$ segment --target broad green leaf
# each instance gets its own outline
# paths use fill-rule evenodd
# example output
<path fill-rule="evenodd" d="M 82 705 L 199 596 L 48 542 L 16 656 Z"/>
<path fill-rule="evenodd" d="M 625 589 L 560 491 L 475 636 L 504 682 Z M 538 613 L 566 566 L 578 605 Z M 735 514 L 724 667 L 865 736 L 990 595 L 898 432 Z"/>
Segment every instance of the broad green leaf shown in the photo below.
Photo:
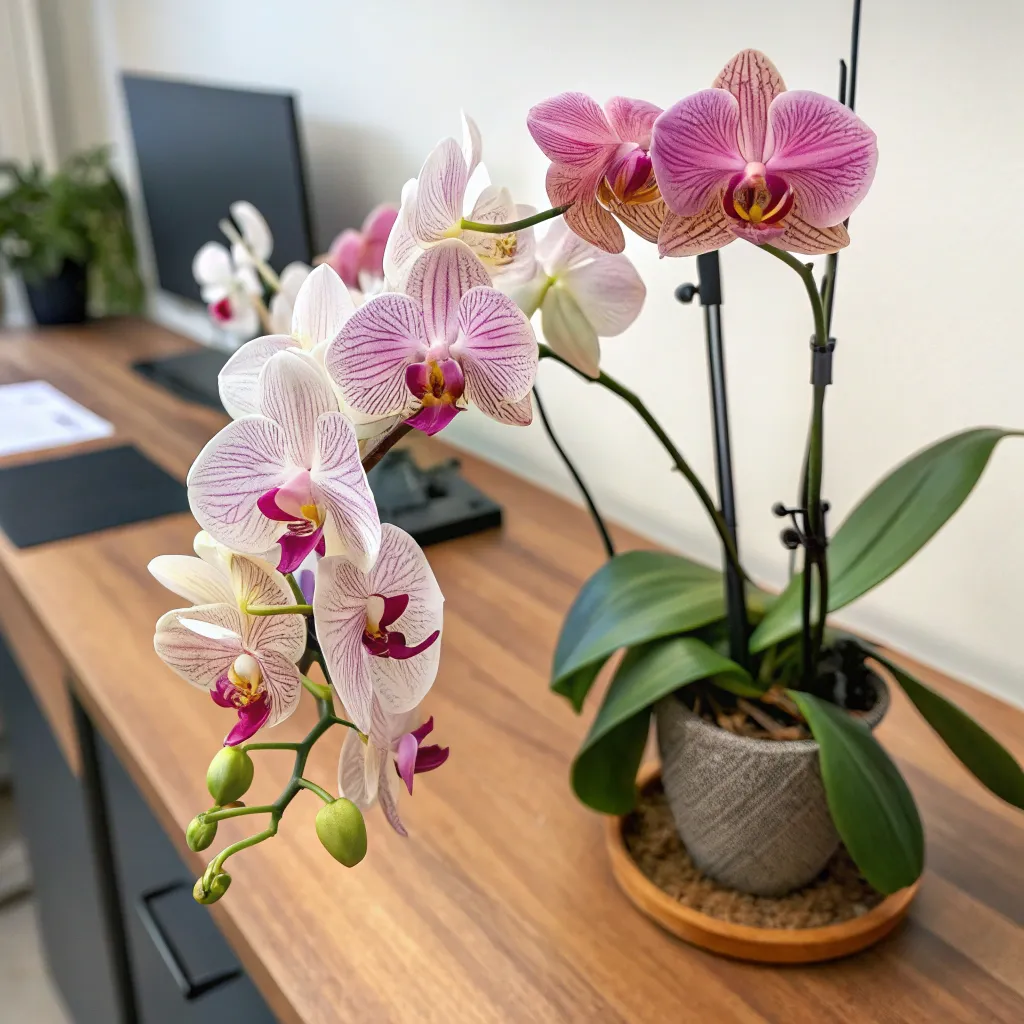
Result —
<path fill-rule="evenodd" d="M 594 679 L 600 666 L 617 649 L 692 630 L 724 616 L 723 582 L 721 573 L 677 555 L 652 551 L 633 551 L 612 558 L 584 584 L 564 622 L 555 653 L 551 689 L 568 697 L 578 712 Z"/>
<path fill-rule="evenodd" d="M 890 672 L 925 719 L 954 754 L 975 777 L 992 792 L 1014 806 L 1024 809 L 1024 772 L 1010 753 L 969 715 L 909 674 L 906 670 L 874 651 L 868 651 L 870 655 Z"/>
<path fill-rule="evenodd" d="M 633 807 L 635 800 L 635 779 L 648 733 L 650 709 L 658 700 L 689 683 L 712 677 L 753 696 L 758 693 L 744 669 L 693 637 L 674 637 L 654 641 L 632 649 L 623 658 L 592 726 L 573 764 L 572 785 L 581 801 L 598 811 L 611 814 L 625 813 Z"/>
<path fill-rule="evenodd" d="M 840 609 L 888 578 L 912 558 L 958 510 L 978 481 L 997 443 L 1003 438 L 1019 433 L 995 428 L 974 428 L 944 439 L 919 452 L 893 470 L 858 505 L 839 528 L 829 546 L 829 611 Z M 796 574 L 751 637 L 751 649 L 757 652 L 800 631 L 802 574 Z"/>
<path fill-rule="evenodd" d="M 838 707 L 805 692 L 789 690 L 789 694 L 796 702 L 820 748 L 820 765 L 830 813 L 844 844 L 863 875 L 880 892 L 890 894 L 913 883 L 923 871 L 924 845 L 923 830 L 915 802 L 899 770 L 866 726 Z"/>

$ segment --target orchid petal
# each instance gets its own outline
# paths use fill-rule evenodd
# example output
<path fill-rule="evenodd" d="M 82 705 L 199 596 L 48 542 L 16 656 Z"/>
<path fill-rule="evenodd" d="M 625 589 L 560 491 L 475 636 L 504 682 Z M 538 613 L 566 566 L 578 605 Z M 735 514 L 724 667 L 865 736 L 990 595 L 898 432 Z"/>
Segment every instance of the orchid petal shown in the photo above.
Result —
<path fill-rule="evenodd" d="M 412 231 L 412 212 L 416 203 L 417 179 L 409 179 L 403 188 L 399 215 L 390 233 L 384 249 L 383 262 L 384 277 L 397 289 L 403 286 L 413 263 L 422 250 Z"/>
<path fill-rule="evenodd" d="M 535 269 L 535 274 L 531 280 L 510 291 L 510 295 L 527 318 L 532 318 L 538 309 L 550 285 L 549 275 L 538 265 Z"/>
<path fill-rule="evenodd" d="M 315 591 L 315 580 L 316 574 L 314 568 L 301 568 L 296 574 L 296 579 L 300 589 L 307 603 L 311 603 L 313 595 Z"/>
<path fill-rule="evenodd" d="M 502 407 L 500 421 L 504 424 L 514 426 L 528 426 L 532 423 L 533 415 L 532 392 L 517 402 L 506 403 Z"/>
<path fill-rule="evenodd" d="M 534 140 L 547 157 L 555 163 L 583 170 L 603 169 L 620 142 L 613 131 L 603 110 L 591 97 L 579 92 L 566 92 L 536 104 L 528 113 L 527 126 Z"/>
<path fill-rule="evenodd" d="M 756 245 L 773 244 L 777 242 L 783 234 L 785 229 L 783 225 L 756 225 L 734 220 L 729 225 L 730 229 L 735 235 Z"/>
<path fill-rule="evenodd" d="M 384 249 L 399 215 L 399 208 L 390 204 L 381 204 L 373 209 L 364 220 L 362 231 L 364 249 L 359 269 L 376 277 L 384 277 L 383 260 Z"/>
<path fill-rule="evenodd" d="M 421 746 L 417 752 L 416 768 L 415 773 L 420 774 L 436 770 L 442 766 L 448 760 L 450 753 L 450 748 L 434 744 Z"/>
<path fill-rule="evenodd" d="M 248 741 L 266 724 L 272 712 L 272 706 L 269 700 L 264 695 L 262 699 L 257 700 L 237 709 L 237 721 L 223 741 L 224 746 L 233 746 Z M 224 707 L 235 707 L 229 702 L 224 702 L 214 693 L 214 701 Z"/>
<path fill-rule="evenodd" d="M 452 344 L 457 336 L 459 302 L 472 287 L 490 287 L 490 278 L 485 267 L 462 240 L 450 238 L 432 247 L 417 259 L 411 270 L 406 286 L 407 295 L 422 309 L 426 335 L 431 344 Z"/>
<path fill-rule="evenodd" d="M 381 526 L 375 502 L 361 463 L 355 429 L 342 413 L 330 413 L 321 417 L 316 424 L 316 455 L 310 475 L 317 504 L 324 502 L 344 555 L 362 571 L 367 571 L 375 562 L 381 542 Z"/>
<path fill-rule="evenodd" d="M 664 200 L 660 198 L 652 202 L 639 204 L 622 202 L 612 193 L 604 199 L 609 210 L 635 233 L 647 241 L 657 242 L 668 208 Z"/>
<path fill-rule="evenodd" d="M 345 284 L 332 267 L 323 263 L 310 273 L 302 285 L 295 299 L 291 328 L 292 335 L 306 351 L 311 351 L 319 344 L 332 341 L 357 308 Z"/>
<path fill-rule="evenodd" d="M 302 688 L 299 672 L 293 660 L 277 650 L 261 649 L 258 653 L 262 682 L 266 689 L 271 716 L 265 721 L 268 728 L 275 726 L 291 715 L 299 704 Z M 290 616 L 278 616 L 278 618 L 290 618 Z"/>
<path fill-rule="evenodd" d="M 771 171 L 786 178 L 798 198 L 803 219 L 816 228 L 830 227 L 847 220 L 869 190 L 878 163 L 875 133 L 849 108 L 828 97 L 810 91 L 790 91 L 779 95 L 769 108 L 765 166 Z"/>
<path fill-rule="evenodd" d="M 359 734 L 353 730 L 348 730 L 343 742 L 339 765 L 338 784 L 339 795 L 350 800 L 363 810 L 368 810 L 375 800 L 370 794 L 366 781 L 366 758 L 368 747 Z"/>
<path fill-rule="evenodd" d="M 454 139 L 445 139 L 429 155 L 418 176 L 415 206 L 412 211 L 410 226 L 415 237 L 421 244 L 435 242 L 447 237 L 447 233 L 461 221 L 468 174 L 466 163 L 459 146 Z"/>
<path fill-rule="evenodd" d="M 274 607 L 294 604 L 294 597 L 284 576 L 263 560 L 232 553 L 230 557 L 231 584 L 234 594 L 233 599 L 242 610 L 250 607 Z M 242 641 L 247 649 L 255 651 L 276 651 L 295 664 L 305 651 L 306 629 L 304 616 L 296 614 L 263 616 L 243 615 Z"/>
<path fill-rule="evenodd" d="M 471 176 L 480 162 L 482 155 L 482 140 L 480 131 L 475 121 L 463 111 L 461 113 L 463 133 L 462 154 L 467 167 L 467 176 Z"/>
<path fill-rule="evenodd" d="M 694 215 L 703 211 L 714 194 L 725 188 L 731 175 L 743 169 L 746 163 L 738 146 L 739 105 L 735 97 L 722 89 L 707 89 L 684 98 L 660 115 L 654 125 L 651 154 L 656 177 L 662 196 L 673 211 L 682 216 Z"/>
<path fill-rule="evenodd" d="M 349 228 L 340 233 L 331 244 L 327 257 L 327 262 L 348 288 L 358 289 L 360 265 L 363 251 L 363 238 L 359 231 Z"/>
<path fill-rule="evenodd" d="M 537 255 L 549 275 L 556 278 L 564 271 L 606 250 L 592 244 L 575 233 L 562 218 L 553 220 L 537 246 Z"/>
<path fill-rule="evenodd" d="M 304 560 L 314 552 L 323 554 L 325 546 L 324 531 L 322 527 L 307 534 L 288 532 L 282 535 L 278 541 L 280 552 L 278 564 L 278 569 L 283 572 L 292 572 L 300 566 Z"/>
<path fill-rule="evenodd" d="M 185 555 L 160 555 L 151 560 L 148 566 L 149 572 L 165 587 L 194 605 L 234 602 L 234 596 L 226 576 L 214 566 L 197 557 Z"/>
<path fill-rule="evenodd" d="M 157 621 L 154 639 L 154 649 L 164 663 L 194 687 L 210 690 L 242 651 L 240 614 L 233 604 L 212 604 L 168 612 Z M 205 622 L 218 627 L 221 632 L 217 637 L 204 636 L 180 622 L 182 616 L 197 622 Z"/>
<path fill-rule="evenodd" d="M 600 253 L 592 260 L 566 271 L 561 277 L 560 286 L 574 298 L 580 310 L 599 337 L 611 337 L 622 333 L 635 321 L 641 310 L 646 296 L 646 288 L 636 269 L 626 256 Z M 553 291 L 560 290 L 557 284 Z"/>
<path fill-rule="evenodd" d="M 655 120 L 662 112 L 662 108 L 646 101 L 619 96 L 611 98 L 605 105 L 604 109 L 611 127 L 621 141 L 637 143 L 644 150 L 650 150 L 652 128 Z"/>
<path fill-rule="evenodd" d="M 218 387 L 221 401 L 229 415 L 234 419 L 257 413 L 259 409 L 258 381 L 261 370 L 273 354 L 289 349 L 298 349 L 298 343 L 288 333 L 268 335 L 248 341 L 235 351 L 218 373 Z"/>
<path fill-rule="evenodd" d="M 313 268 L 301 261 L 292 261 L 285 266 L 279 276 L 279 289 L 278 294 L 283 296 L 293 303 L 298 295 L 303 284 L 312 272 Z"/>
<path fill-rule="evenodd" d="M 273 239 L 268 224 L 261 214 L 250 202 L 238 201 L 231 204 L 230 209 L 231 217 L 239 229 L 245 244 L 253 258 L 258 261 L 265 261 L 269 259 L 273 248 Z"/>
<path fill-rule="evenodd" d="M 393 784 L 390 775 L 386 773 L 381 777 L 377 795 L 381 809 L 387 821 L 398 835 L 407 837 L 408 833 L 398 813 L 397 798 L 392 788 Z"/>
<path fill-rule="evenodd" d="M 275 334 L 290 334 L 293 311 L 293 299 L 280 292 L 271 299 L 268 309 L 269 317 L 269 329 Z"/>
<path fill-rule="evenodd" d="M 283 351 L 272 356 L 261 372 L 259 380 L 260 410 L 262 414 L 280 425 L 285 435 L 289 460 L 296 466 L 310 468 L 313 459 L 315 426 L 320 416 L 338 410 L 338 403 L 326 377 L 313 359 L 297 351 Z"/>
<path fill-rule="evenodd" d="M 817 255 L 837 252 L 849 244 L 849 235 L 844 225 L 840 223 L 832 227 L 821 228 L 811 225 L 799 215 L 797 203 L 785 219 L 783 232 L 775 244 L 787 251 L 808 255 Z"/>
<path fill-rule="evenodd" d="M 502 407 L 511 402 L 517 402 L 531 391 L 536 375 L 538 355 L 536 339 L 529 321 L 511 298 L 492 288 L 482 287 L 468 291 L 459 304 L 459 340 L 451 348 L 452 356 L 459 361 L 465 374 L 467 399 L 492 418 L 503 419 Z"/>
<path fill-rule="evenodd" d="M 623 232 L 613 216 L 597 202 L 597 191 L 604 174 L 603 166 L 588 170 L 557 163 L 552 163 L 549 168 L 546 177 L 546 188 L 549 199 L 553 206 L 570 205 L 563 215 L 566 222 L 575 233 L 585 240 L 607 252 L 616 253 L 625 249 Z"/>
<path fill-rule="evenodd" d="M 405 423 L 414 429 L 421 431 L 428 436 L 432 436 L 444 429 L 463 410 L 454 404 L 436 404 L 438 405 L 423 406 L 414 414 L 406 419 Z"/>
<path fill-rule="evenodd" d="M 739 108 L 738 145 L 745 162 L 762 162 L 764 158 L 769 108 L 773 100 L 786 89 L 778 70 L 769 58 L 759 51 L 748 48 L 733 57 L 714 81 L 713 88 L 726 90 L 738 100 Z"/>
<path fill-rule="evenodd" d="M 325 355 L 325 367 L 343 394 L 345 401 L 360 413 L 375 417 L 391 415 L 406 409 L 411 397 L 405 384 L 405 373 L 408 366 L 425 358 L 429 347 L 421 307 L 408 296 L 392 293 L 385 293 L 368 300 L 344 325 L 336 340 L 328 345 Z"/>
<path fill-rule="evenodd" d="M 702 213 L 691 216 L 683 217 L 669 210 L 661 230 L 658 242 L 660 255 L 676 257 L 696 255 L 718 249 L 736 239 L 730 221 L 723 209 L 721 198 L 715 194 Z"/>
<path fill-rule="evenodd" d="M 399 740 L 395 758 L 397 770 L 409 793 L 412 794 L 419 742 L 413 734 L 405 733 Z"/>
<path fill-rule="evenodd" d="M 258 553 L 267 551 L 275 542 L 281 527 L 264 516 L 257 506 L 258 498 L 270 489 L 283 483 L 288 473 L 287 451 L 288 441 L 283 429 L 274 421 L 263 417 L 245 417 L 227 425 L 206 444 L 193 464 L 187 478 L 189 504 L 195 519 L 212 537 L 235 550 Z"/>
<path fill-rule="evenodd" d="M 226 247 L 217 242 L 208 242 L 197 251 L 193 259 L 192 268 L 193 277 L 200 286 L 218 286 L 223 289 L 228 288 L 234 276 L 234 268 L 230 254 Z M 217 301 L 204 293 L 204 301 Z"/>
<path fill-rule="evenodd" d="M 557 283 L 548 292 L 542 304 L 542 330 L 545 338 L 553 351 L 591 379 L 597 379 L 599 375 L 600 344 L 596 330 L 584 314 L 573 296 Z"/>

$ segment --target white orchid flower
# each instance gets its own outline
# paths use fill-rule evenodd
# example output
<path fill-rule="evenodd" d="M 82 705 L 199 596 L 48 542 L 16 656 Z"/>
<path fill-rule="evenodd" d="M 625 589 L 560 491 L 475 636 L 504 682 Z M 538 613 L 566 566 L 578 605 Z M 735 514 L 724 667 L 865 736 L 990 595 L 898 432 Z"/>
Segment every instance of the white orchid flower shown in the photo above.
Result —
<path fill-rule="evenodd" d="M 599 377 L 600 345 L 599 338 L 616 336 L 626 330 L 639 315 L 646 296 L 646 288 L 634 266 L 625 255 L 608 253 L 584 240 L 571 231 L 562 218 L 551 223 L 537 250 L 539 266 L 535 277 L 530 283 L 512 292 L 512 297 L 529 318 L 540 308 L 543 335 L 553 351 L 591 378 Z"/>
<path fill-rule="evenodd" d="M 262 295 L 262 286 L 255 268 L 247 264 L 239 264 L 224 245 L 213 241 L 202 246 L 193 258 L 192 271 L 211 318 L 219 325 L 231 333 L 244 337 L 255 334 L 260 324 L 257 304 Z"/>
<path fill-rule="evenodd" d="M 170 668 L 192 685 L 208 691 L 216 704 L 236 711 L 238 720 L 225 739 L 226 746 L 244 742 L 263 726 L 271 727 L 288 717 L 299 703 L 301 682 L 296 663 L 305 651 L 306 631 L 304 616 L 294 614 L 255 616 L 246 613 L 249 607 L 291 605 L 295 599 L 285 578 L 264 561 L 231 552 L 213 542 L 207 533 L 198 534 L 194 545 L 197 556 L 165 555 L 151 560 L 149 570 L 160 583 L 191 603 L 191 607 L 169 611 L 157 621 L 154 642 L 155 651 Z"/>

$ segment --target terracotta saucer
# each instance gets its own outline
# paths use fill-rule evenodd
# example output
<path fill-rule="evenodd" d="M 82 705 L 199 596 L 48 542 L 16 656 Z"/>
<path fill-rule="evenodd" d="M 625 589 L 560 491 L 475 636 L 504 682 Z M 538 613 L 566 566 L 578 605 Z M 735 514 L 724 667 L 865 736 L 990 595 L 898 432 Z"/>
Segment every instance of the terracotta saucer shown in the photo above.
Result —
<path fill-rule="evenodd" d="M 837 924 L 820 927 L 796 929 L 766 928 L 732 923 L 706 914 L 681 904 L 659 888 L 640 871 L 626 847 L 623 832 L 626 816 L 607 819 L 606 841 L 614 876 L 621 889 L 639 910 L 669 932 L 698 947 L 732 958 L 764 963 L 811 963 L 840 958 L 866 949 L 888 935 L 905 916 L 921 882 L 893 894 L 859 917 Z M 656 767 L 651 767 L 639 780 L 641 791 L 661 776 Z"/>

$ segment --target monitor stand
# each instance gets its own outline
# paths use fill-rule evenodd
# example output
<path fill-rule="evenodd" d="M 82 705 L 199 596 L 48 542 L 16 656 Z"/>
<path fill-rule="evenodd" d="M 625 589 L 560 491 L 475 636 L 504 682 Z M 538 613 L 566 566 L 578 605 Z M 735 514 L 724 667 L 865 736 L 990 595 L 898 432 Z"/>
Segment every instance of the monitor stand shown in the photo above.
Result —
<path fill-rule="evenodd" d="M 400 526 L 423 546 L 501 526 L 502 512 L 498 505 L 459 475 L 459 463 L 455 458 L 425 469 L 418 467 L 409 452 L 397 449 L 388 453 L 368 476 L 382 521 Z M 217 375 L 229 357 L 228 353 L 208 348 L 161 359 L 136 362 L 132 368 L 154 383 L 174 393 L 180 398 L 224 412 L 218 395 Z"/>

